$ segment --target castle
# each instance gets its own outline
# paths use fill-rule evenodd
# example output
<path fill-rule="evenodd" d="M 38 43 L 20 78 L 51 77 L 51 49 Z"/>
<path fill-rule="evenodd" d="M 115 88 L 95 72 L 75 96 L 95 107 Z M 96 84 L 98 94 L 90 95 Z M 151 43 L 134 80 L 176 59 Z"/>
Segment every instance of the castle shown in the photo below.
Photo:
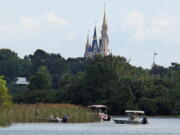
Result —
<path fill-rule="evenodd" d="M 84 57 L 87 58 L 93 58 L 93 57 L 98 55 L 105 56 L 109 55 L 110 54 L 109 47 L 109 43 L 108 32 L 107 34 L 108 30 L 108 26 L 106 17 L 106 13 L 104 9 L 104 14 L 102 27 L 101 34 L 101 38 L 98 40 L 96 29 L 96 27 L 95 25 L 94 31 L 92 45 L 90 43 L 89 39 L 89 35 L 88 33 L 87 40 L 85 50 L 85 52 Z"/>

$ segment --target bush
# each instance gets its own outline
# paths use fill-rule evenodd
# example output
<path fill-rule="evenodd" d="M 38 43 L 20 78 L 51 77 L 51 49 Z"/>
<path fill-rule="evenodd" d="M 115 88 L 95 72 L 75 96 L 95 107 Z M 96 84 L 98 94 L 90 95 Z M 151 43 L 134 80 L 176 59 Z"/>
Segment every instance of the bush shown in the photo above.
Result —
<path fill-rule="evenodd" d="M 0 106 L 9 106 L 10 105 L 12 101 L 11 102 L 11 97 L 8 91 L 8 88 L 6 86 L 6 82 L 3 78 L 3 76 L 0 76 Z"/>

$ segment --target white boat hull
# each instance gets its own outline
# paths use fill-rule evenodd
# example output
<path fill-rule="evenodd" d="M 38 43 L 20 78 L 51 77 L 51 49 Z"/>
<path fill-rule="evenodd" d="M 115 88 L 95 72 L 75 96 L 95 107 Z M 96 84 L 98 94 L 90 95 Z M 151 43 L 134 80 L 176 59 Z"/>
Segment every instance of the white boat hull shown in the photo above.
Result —
<path fill-rule="evenodd" d="M 125 120 L 113 119 L 113 121 L 117 124 L 146 124 L 141 121 L 139 121 Z"/>

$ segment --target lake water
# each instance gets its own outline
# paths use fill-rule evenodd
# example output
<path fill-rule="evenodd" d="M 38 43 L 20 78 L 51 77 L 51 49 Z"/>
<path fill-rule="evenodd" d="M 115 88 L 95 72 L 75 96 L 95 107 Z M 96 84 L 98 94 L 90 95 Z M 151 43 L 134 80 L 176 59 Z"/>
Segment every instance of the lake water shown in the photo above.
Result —
<path fill-rule="evenodd" d="M 76 124 L 69 124 L 49 123 L 44 123 L 38 124 L 40 123 L 30 124 L 13 124 L 12 126 L 5 128 L 0 128 L 0 135 L 180 135 L 180 119 L 170 118 L 150 118 L 152 119 L 148 119 L 150 123 L 147 125 L 130 125 L 114 124 L 111 120 L 111 122 L 96 123 Z"/>

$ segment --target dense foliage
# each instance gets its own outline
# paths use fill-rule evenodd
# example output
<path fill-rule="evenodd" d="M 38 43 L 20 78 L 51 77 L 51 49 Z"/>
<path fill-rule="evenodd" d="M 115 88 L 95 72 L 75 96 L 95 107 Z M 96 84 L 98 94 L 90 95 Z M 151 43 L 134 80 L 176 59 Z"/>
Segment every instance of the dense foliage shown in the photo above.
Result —
<path fill-rule="evenodd" d="M 8 81 L 8 86 L 13 96 L 13 101 L 17 103 L 37 103 L 41 102 L 46 103 L 67 103 L 84 105 L 97 104 L 104 104 L 110 106 L 112 114 L 124 114 L 125 109 L 140 109 L 145 111 L 147 115 L 180 115 L 180 64 L 176 63 L 172 63 L 170 67 L 166 68 L 158 65 L 153 65 L 150 70 L 130 65 L 126 59 L 122 57 L 112 55 L 104 57 L 98 56 L 92 59 L 78 58 L 74 58 L 65 59 L 59 54 L 50 54 L 42 50 L 38 50 L 32 55 L 25 56 L 23 59 L 19 58 L 16 53 L 6 49 L 0 49 L 0 74 L 4 75 L 6 80 Z M 13 84 L 18 76 L 23 76 L 27 77 L 31 84 L 27 87 Z"/>
<path fill-rule="evenodd" d="M 47 68 L 48 67 L 42 66 L 40 66 L 37 72 L 37 73 L 30 78 L 30 82 L 29 86 L 30 90 L 33 90 L 38 89 L 36 90 L 50 89 L 52 86 L 52 79 L 50 74 Z"/>
<path fill-rule="evenodd" d="M 3 76 L 0 76 L 0 106 L 4 106 L 2 107 L 9 106 L 11 103 L 11 97 L 8 91 L 8 89 L 6 85 L 6 82 L 3 78 Z"/>

